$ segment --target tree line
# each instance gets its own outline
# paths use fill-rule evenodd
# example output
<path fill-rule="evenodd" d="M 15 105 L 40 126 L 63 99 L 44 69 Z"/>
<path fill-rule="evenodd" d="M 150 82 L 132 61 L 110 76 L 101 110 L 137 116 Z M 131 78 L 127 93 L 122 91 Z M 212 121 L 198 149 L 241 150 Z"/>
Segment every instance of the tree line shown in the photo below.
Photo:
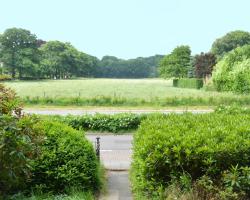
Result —
<path fill-rule="evenodd" d="M 250 44 L 250 33 L 245 31 L 232 31 L 214 41 L 209 52 L 192 55 L 190 47 L 185 45 L 177 46 L 170 54 L 164 55 L 157 55 L 149 57 L 140 57 L 133 59 L 124 60 L 113 56 L 105 56 L 101 59 L 77 50 L 74 46 L 67 42 L 55 41 L 46 41 L 38 39 L 36 35 L 27 30 L 19 28 L 11 28 L 4 31 L 0 36 L 0 74 L 9 74 L 13 79 L 17 78 L 22 79 L 57 79 L 77 77 L 92 77 L 115 78 L 141 78 L 156 77 L 160 76 L 164 78 L 178 78 L 189 77 L 204 78 L 207 76 L 211 76 L 213 69 L 217 62 L 221 60 L 228 52 L 240 46 Z"/>
<path fill-rule="evenodd" d="M 180 78 L 201 78 L 210 77 L 215 66 L 219 61 L 223 59 L 223 57 L 236 48 L 239 47 L 250 44 L 250 34 L 249 32 L 237 30 L 230 32 L 223 36 L 215 40 L 213 43 L 210 51 L 206 53 L 202 52 L 196 55 L 191 55 L 191 51 L 190 47 L 186 45 L 182 45 L 177 47 L 169 54 L 164 57 L 160 62 L 159 71 L 161 77 L 166 78 L 173 78 L 171 77 Z"/>
<path fill-rule="evenodd" d="M 159 55 L 144 58 L 142 57 L 126 60 L 117 58 L 113 56 L 105 56 L 100 60 L 96 57 L 77 50 L 72 44 L 59 41 L 45 41 L 41 39 L 38 39 L 36 35 L 27 30 L 19 28 L 11 28 L 6 30 L 0 36 L 0 74 L 9 74 L 14 80 L 15 78 L 22 79 L 57 79 L 77 77 L 97 77 L 120 78 L 138 78 L 157 77 L 157 67 L 160 61 L 163 56 Z"/>

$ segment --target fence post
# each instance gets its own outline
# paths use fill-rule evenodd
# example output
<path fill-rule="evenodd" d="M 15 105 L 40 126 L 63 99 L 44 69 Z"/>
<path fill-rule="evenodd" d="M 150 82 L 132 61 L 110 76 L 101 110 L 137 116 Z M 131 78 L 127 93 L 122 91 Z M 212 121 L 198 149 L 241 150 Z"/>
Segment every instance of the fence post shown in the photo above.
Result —
<path fill-rule="evenodd" d="M 100 161 L 100 137 L 96 137 L 96 155 L 99 161 Z"/>

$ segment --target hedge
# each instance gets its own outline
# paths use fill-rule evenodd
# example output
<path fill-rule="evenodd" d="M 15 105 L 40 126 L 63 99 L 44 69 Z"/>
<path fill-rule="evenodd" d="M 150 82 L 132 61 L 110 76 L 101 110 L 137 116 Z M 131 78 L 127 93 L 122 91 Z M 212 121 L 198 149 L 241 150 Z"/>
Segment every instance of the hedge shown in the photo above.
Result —
<path fill-rule="evenodd" d="M 47 119 L 59 121 L 63 122 L 67 124 L 75 129 L 79 130 L 83 130 L 88 131 L 86 130 L 105 132 L 111 132 L 116 133 L 124 131 L 130 131 L 134 130 L 138 128 L 142 120 L 146 118 L 147 115 L 141 115 L 129 113 L 120 113 L 122 114 L 117 114 L 111 115 L 103 114 L 89 115 L 75 116 L 69 115 L 65 117 L 59 116 L 46 116 L 45 118 Z"/>
<path fill-rule="evenodd" d="M 85 137 L 82 132 L 80 132 L 64 124 L 57 122 L 45 122 L 40 122 L 39 126 L 43 128 L 46 135 L 45 141 L 41 148 L 41 154 L 37 160 L 32 164 L 32 172 L 31 187 L 44 191 L 60 192 L 64 192 L 71 188 L 80 188 L 85 191 L 95 191 L 99 189 L 101 184 L 99 174 L 100 166 L 92 145 Z"/>
<path fill-rule="evenodd" d="M 250 173 L 250 157 L 250 115 L 238 114 L 233 115 L 212 113 L 210 114 L 192 114 L 189 113 L 180 115 L 176 114 L 165 115 L 157 115 L 149 118 L 143 121 L 138 131 L 134 136 L 132 169 L 131 173 L 132 187 L 135 194 L 142 194 L 150 199 L 155 195 L 160 199 L 162 189 L 166 188 L 174 182 L 187 182 L 188 179 L 192 184 L 206 176 L 217 187 L 222 188 L 226 187 L 228 183 L 233 185 L 234 175 L 229 173 L 234 166 L 240 169 L 246 168 L 246 172 L 236 172 L 239 174 L 245 174 L 241 181 L 236 182 L 237 190 L 232 187 L 232 192 L 241 192 L 249 196 L 250 180 L 249 181 Z M 228 173 L 231 174 L 227 176 L 229 180 L 224 181 L 223 176 Z"/>
<path fill-rule="evenodd" d="M 173 87 L 188 88 L 194 88 L 199 89 L 203 87 L 203 79 L 189 78 L 183 78 L 181 79 L 173 79 Z"/>

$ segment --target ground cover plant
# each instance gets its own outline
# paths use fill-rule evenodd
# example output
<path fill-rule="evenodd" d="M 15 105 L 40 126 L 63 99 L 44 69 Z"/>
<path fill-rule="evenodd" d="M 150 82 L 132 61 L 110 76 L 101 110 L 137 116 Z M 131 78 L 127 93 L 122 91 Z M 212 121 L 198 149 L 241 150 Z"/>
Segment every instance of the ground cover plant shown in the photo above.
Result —
<path fill-rule="evenodd" d="M 173 187 L 183 192 L 190 192 L 198 198 L 194 199 L 248 199 L 250 195 L 250 179 L 250 136 L 249 132 L 250 128 L 249 122 L 250 118 L 250 114 L 239 114 L 217 113 L 207 114 L 186 114 L 156 115 L 143 121 L 138 131 L 134 136 L 132 169 L 131 173 L 132 187 L 135 194 L 138 198 L 142 196 L 146 199 L 165 199 L 170 196 L 169 188 Z"/>
<path fill-rule="evenodd" d="M 172 80 L 152 79 L 78 79 L 76 80 L 71 80 L 27 81 L 6 82 L 6 85 L 16 90 L 25 105 L 43 105 L 66 106 L 114 106 L 149 107 L 182 106 L 217 106 L 222 104 L 229 105 L 236 102 L 242 105 L 250 105 L 250 95 L 237 95 L 230 93 L 221 93 L 213 91 L 206 91 L 203 89 L 199 90 L 195 89 L 177 88 L 172 86 Z"/>

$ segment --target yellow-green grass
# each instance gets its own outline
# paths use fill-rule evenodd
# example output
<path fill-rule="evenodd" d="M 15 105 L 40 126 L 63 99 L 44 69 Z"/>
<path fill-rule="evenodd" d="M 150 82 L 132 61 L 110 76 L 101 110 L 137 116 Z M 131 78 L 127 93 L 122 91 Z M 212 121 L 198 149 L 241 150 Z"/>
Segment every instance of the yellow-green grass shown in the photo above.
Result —
<path fill-rule="evenodd" d="M 19 81 L 5 82 L 6 85 L 14 89 L 22 99 L 26 99 L 24 102 L 31 105 L 38 104 L 60 106 L 70 105 L 71 106 L 113 106 L 111 105 L 132 107 L 137 106 L 148 107 L 161 106 L 159 107 L 168 106 L 212 106 L 220 104 L 226 101 L 228 105 L 234 102 L 244 103 L 244 105 L 250 104 L 250 95 L 238 95 L 230 93 L 221 93 L 213 91 L 206 91 L 203 89 L 199 90 L 195 89 L 178 88 L 172 87 L 172 80 L 156 79 L 94 79 L 58 80 L 26 81 Z"/>

